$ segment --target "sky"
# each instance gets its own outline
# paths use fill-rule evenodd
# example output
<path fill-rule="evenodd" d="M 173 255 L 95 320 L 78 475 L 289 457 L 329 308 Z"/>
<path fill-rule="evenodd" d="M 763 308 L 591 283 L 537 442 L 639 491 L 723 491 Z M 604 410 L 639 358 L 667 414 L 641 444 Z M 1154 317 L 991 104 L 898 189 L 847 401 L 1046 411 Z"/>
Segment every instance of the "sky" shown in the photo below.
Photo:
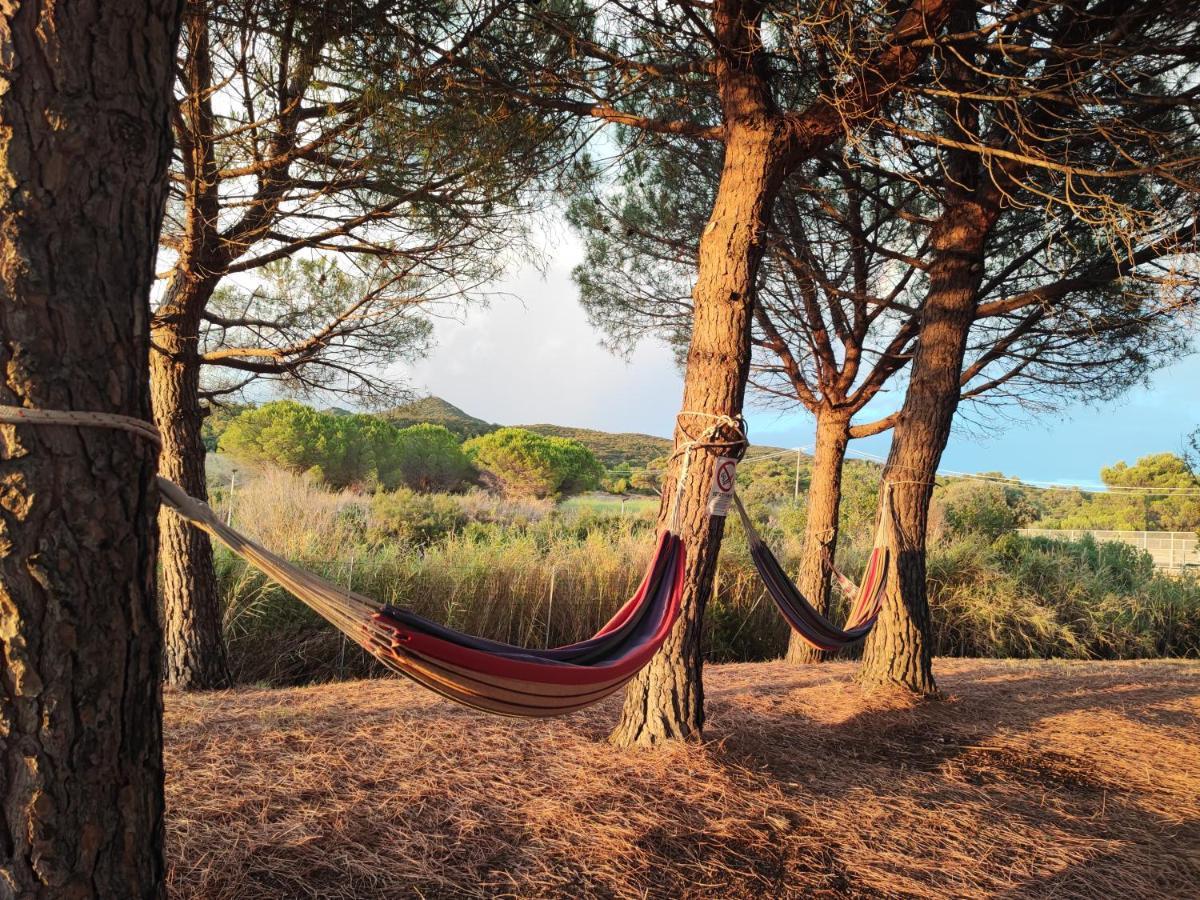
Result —
<path fill-rule="evenodd" d="M 542 423 L 669 436 L 682 396 L 682 376 L 669 349 L 644 342 L 623 358 L 604 348 L 581 307 L 570 274 L 582 251 L 568 236 L 550 251 L 551 262 L 544 272 L 522 267 L 496 287 L 498 295 L 485 307 L 469 309 L 458 320 L 441 319 L 436 326 L 436 344 L 429 357 L 402 373 L 418 392 L 439 396 L 474 416 L 503 425 Z M 998 471 L 1026 480 L 1097 486 L 1101 466 L 1157 452 L 1180 452 L 1185 435 L 1200 425 L 1200 354 L 1174 362 L 1154 375 L 1149 386 L 1097 408 L 1075 403 L 1041 415 L 1014 414 L 966 423 L 955 429 L 943 458 L 942 469 L 967 472 Z M 806 413 L 747 408 L 752 442 L 779 447 L 812 446 L 812 418 Z M 851 449 L 884 456 L 889 446 L 887 435 L 852 442 Z"/>

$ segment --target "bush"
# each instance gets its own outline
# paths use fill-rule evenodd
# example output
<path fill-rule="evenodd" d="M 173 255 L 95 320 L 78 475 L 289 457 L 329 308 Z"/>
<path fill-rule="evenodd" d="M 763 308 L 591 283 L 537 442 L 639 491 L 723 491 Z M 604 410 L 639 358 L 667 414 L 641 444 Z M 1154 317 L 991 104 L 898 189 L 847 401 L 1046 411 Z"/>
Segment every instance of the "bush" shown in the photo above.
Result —
<path fill-rule="evenodd" d="M 1121 543 L 1097 543 L 1090 538 L 1073 542 L 1009 535 L 992 544 L 977 536 L 936 547 L 929 554 L 928 575 L 935 633 L 935 653 L 945 655 L 1007 657 L 1132 658 L 1200 655 L 1200 580 L 1188 576 L 1176 577 L 1156 572 L 1148 555 Z"/>
<path fill-rule="evenodd" d="M 948 534 L 959 538 L 978 535 L 990 541 L 1024 526 L 1037 517 L 1037 511 L 1019 487 L 990 482 L 955 479 L 939 490 L 937 497 Z"/>
<path fill-rule="evenodd" d="M 469 518 L 456 497 L 442 494 L 421 494 L 405 487 L 396 491 L 376 493 L 371 499 L 367 528 L 368 539 L 372 544 L 381 545 L 397 541 L 413 545 L 427 545 L 462 530 Z"/>
<path fill-rule="evenodd" d="M 329 425 L 315 410 L 292 401 L 278 401 L 242 412 L 228 424 L 218 440 L 221 451 L 242 460 L 253 462 L 268 462 L 293 472 L 302 472 L 315 467 L 325 468 L 327 454 L 319 452 L 318 445 Z"/>
<path fill-rule="evenodd" d="M 412 489 L 426 492 L 459 490 L 474 479 L 475 471 L 457 438 L 445 426 L 430 424 L 419 424 L 398 430 L 395 437 L 397 442 L 396 463 L 399 481 Z"/>
<path fill-rule="evenodd" d="M 518 428 L 503 428 L 467 442 L 463 448 L 474 464 L 488 475 L 505 494 L 510 496 L 542 498 L 596 489 L 605 472 L 593 453 L 579 442 L 566 438 L 548 437 Z"/>

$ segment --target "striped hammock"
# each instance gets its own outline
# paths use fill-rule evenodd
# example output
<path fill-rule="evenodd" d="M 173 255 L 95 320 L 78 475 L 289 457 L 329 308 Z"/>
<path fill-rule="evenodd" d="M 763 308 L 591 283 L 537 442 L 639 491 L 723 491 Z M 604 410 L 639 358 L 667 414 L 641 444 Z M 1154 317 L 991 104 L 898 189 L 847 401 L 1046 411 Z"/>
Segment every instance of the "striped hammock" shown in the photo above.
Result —
<path fill-rule="evenodd" d="M 850 645 L 866 636 L 875 624 L 881 608 L 886 580 L 888 549 L 877 542 L 872 551 L 861 583 L 856 586 L 847 578 L 833 569 L 841 589 L 853 591 L 850 615 L 841 629 L 818 612 L 796 587 L 774 555 L 763 541 L 738 496 L 734 494 L 734 502 L 748 538 L 752 560 L 770 595 L 782 614 L 797 634 L 814 648 L 825 651 L 834 651 Z"/>
<path fill-rule="evenodd" d="M 528 649 L 463 634 L 402 609 L 380 604 L 299 568 L 228 527 L 208 507 L 162 477 L 157 482 L 163 501 L 191 524 L 203 530 L 280 584 L 389 668 L 454 701 L 487 712 L 519 717 L 548 717 L 580 710 L 614 693 L 647 664 L 666 639 L 680 612 L 686 556 L 681 538 L 664 530 L 647 571 L 636 593 L 592 639 L 552 649 Z"/>

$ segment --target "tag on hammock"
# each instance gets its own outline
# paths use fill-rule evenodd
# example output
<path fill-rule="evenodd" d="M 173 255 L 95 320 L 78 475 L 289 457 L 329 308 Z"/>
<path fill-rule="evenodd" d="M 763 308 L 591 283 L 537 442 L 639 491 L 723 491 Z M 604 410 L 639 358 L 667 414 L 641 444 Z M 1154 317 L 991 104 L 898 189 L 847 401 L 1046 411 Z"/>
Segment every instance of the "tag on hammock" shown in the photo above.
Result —
<path fill-rule="evenodd" d="M 708 512 L 710 516 L 723 517 L 727 516 L 733 498 L 736 479 L 737 458 L 721 457 L 717 461 L 708 503 Z"/>

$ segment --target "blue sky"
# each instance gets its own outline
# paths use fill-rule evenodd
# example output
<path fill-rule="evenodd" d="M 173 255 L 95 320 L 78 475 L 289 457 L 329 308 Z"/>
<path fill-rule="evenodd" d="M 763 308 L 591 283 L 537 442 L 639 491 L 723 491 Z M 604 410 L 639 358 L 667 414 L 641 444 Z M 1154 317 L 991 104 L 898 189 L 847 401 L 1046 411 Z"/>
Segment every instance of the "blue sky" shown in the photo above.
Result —
<path fill-rule="evenodd" d="M 603 348 L 578 304 L 569 271 L 579 256 L 578 246 L 566 239 L 556 250 L 545 274 L 523 267 L 496 288 L 505 293 L 485 308 L 470 309 L 460 320 L 437 323 L 437 345 L 428 358 L 405 373 L 417 390 L 438 395 L 476 416 L 500 424 L 546 423 L 669 436 L 682 394 L 682 380 L 670 352 L 647 343 L 637 347 L 626 361 Z M 1185 434 L 1200 425 L 1200 356 L 1192 355 L 1157 372 L 1149 386 L 1096 409 L 1077 404 L 1043 415 L 987 419 L 955 430 L 943 459 L 943 468 L 962 471 L 1000 471 L 1025 479 L 1096 485 L 1101 466 L 1155 452 L 1179 452 Z M 753 441 L 783 447 L 811 444 L 813 420 L 805 413 L 748 409 Z M 887 435 L 852 443 L 857 449 L 876 454 L 887 453 Z"/>

